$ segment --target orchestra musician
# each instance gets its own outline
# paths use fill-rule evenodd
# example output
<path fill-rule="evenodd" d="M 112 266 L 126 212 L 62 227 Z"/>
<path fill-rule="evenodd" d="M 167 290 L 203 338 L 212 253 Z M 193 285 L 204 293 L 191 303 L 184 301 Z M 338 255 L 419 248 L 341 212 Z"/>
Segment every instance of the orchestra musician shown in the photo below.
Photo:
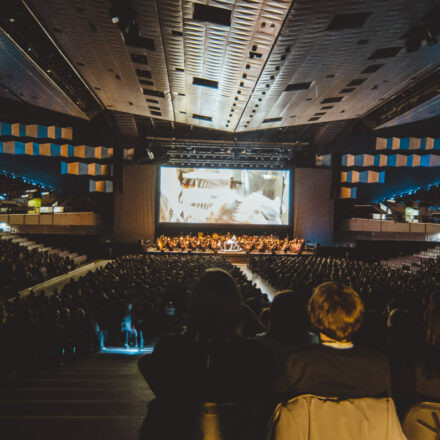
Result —
<path fill-rule="evenodd" d="M 181 252 L 191 252 L 195 251 L 202 252 L 212 252 L 217 253 L 223 249 L 228 250 L 241 249 L 248 254 L 253 251 L 261 253 L 288 253 L 301 254 L 305 248 L 305 239 L 293 238 L 290 241 L 288 237 L 280 238 L 273 234 L 256 236 L 243 235 L 239 236 L 233 235 L 229 232 L 225 234 L 206 234 L 200 233 L 195 236 L 189 234 L 177 236 L 168 236 L 163 234 L 158 237 L 155 244 L 157 250 L 162 252 L 166 251 Z"/>

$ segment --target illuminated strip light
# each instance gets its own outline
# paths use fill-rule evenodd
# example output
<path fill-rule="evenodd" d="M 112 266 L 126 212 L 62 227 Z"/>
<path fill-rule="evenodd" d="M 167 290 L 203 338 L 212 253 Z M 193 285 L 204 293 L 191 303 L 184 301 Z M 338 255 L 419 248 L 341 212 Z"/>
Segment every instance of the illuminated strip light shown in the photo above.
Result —
<path fill-rule="evenodd" d="M 152 347 L 145 347 L 141 349 L 134 348 L 112 347 L 104 347 L 101 351 L 101 353 L 116 354 L 129 355 L 150 354 L 153 352 L 154 348 Z"/>

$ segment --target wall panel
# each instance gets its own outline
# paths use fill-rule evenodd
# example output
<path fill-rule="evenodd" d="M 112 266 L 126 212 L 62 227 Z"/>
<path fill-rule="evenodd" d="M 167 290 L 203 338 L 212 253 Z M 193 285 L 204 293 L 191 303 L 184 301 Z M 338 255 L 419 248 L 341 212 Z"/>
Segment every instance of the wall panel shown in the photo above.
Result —
<path fill-rule="evenodd" d="M 123 169 L 122 186 L 122 192 L 115 193 L 115 214 L 114 237 L 116 241 L 128 243 L 136 243 L 140 238 L 153 240 L 155 235 L 155 219 L 157 183 L 157 167 L 153 165 L 126 164 Z"/>
<path fill-rule="evenodd" d="M 296 168 L 294 171 L 294 236 L 303 238 L 307 241 L 318 242 L 322 246 L 328 246 L 333 244 L 334 202 L 331 198 L 331 169 Z"/>

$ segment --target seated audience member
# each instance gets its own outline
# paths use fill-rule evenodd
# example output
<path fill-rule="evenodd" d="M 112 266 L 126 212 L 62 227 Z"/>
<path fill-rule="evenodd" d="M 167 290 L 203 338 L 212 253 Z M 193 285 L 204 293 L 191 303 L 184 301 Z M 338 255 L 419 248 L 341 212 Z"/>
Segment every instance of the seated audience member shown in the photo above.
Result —
<path fill-rule="evenodd" d="M 396 393 L 400 401 L 400 408 L 403 412 L 410 404 L 422 401 L 440 402 L 440 292 L 436 292 L 431 295 L 424 312 L 424 319 L 419 339 L 415 344 L 410 347 L 409 361 L 400 365 L 396 365 L 395 371 L 396 381 Z"/>
<path fill-rule="evenodd" d="M 269 331 L 263 336 L 267 341 L 281 348 L 293 347 L 313 342 L 318 342 L 316 336 L 307 331 L 308 325 L 306 311 L 306 301 L 304 296 L 289 290 L 285 290 L 277 293 L 271 305 L 269 315 Z"/>
<path fill-rule="evenodd" d="M 238 330 L 239 334 L 244 337 L 252 337 L 264 331 L 265 327 L 260 320 L 251 307 L 246 304 L 242 304 L 242 317 L 240 326 Z"/>
<path fill-rule="evenodd" d="M 364 397 L 380 397 L 390 395 L 390 376 L 388 360 L 383 354 L 352 345 L 352 336 L 361 325 L 364 306 L 358 294 L 351 288 L 336 282 L 325 282 L 315 289 L 309 301 L 308 310 L 311 323 L 319 333 L 321 344 L 313 344 L 295 349 L 289 352 L 277 380 L 276 389 L 285 401 L 297 395 L 310 394 L 327 397 L 351 398 Z"/>
<path fill-rule="evenodd" d="M 258 342 L 241 338 L 238 333 L 242 317 L 242 304 L 240 290 L 234 278 L 227 272 L 221 269 L 207 269 L 199 279 L 192 292 L 189 302 L 189 316 L 187 333 L 183 335 L 169 335 L 159 340 L 152 355 L 144 356 L 139 362 L 140 370 L 156 397 L 149 405 L 149 410 L 141 432 L 141 438 L 158 439 L 193 439 L 202 402 L 235 403 L 264 402 L 270 389 L 269 380 L 271 376 L 270 365 L 265 350 Z M 259 423 L 247 423 L 243 420 L 233 429 L 235 438 L 245 439 L 250 438 L 255 439 L 263 435 L 265 419 L 254 414 Z"/>

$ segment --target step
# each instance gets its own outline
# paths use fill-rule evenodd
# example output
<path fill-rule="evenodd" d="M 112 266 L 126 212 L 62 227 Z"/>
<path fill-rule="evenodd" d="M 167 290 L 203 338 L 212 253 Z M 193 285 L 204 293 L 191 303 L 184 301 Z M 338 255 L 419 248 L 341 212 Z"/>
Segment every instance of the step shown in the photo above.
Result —
<path fill-rule="evenodd" d="M 13 244 L 14 243 L 18 243 L 28 240 L 25 238 L 21 237 L 17 237 L 15 238 L 14 238 L 11 240 Z"/>
<path fill-rule="evenodd" d="M 18 378 L 11 382 L 0 382 L 0 422 L 2 439 L 34 439 L 93 440 L 98 439 L 137 440 L 142 423 L 147 411 L 147 404 L 154 396 L 136 367 L 139 356 L 117 356 L 98 354 L 90 357 L 73 361 L 63 366 L 55 367 L 40 373 L 32 373 L 28 377 Z"/>
<path fill-rule="evenodd" d="M 17 243 L 21 246 L 26 246 L 36 244 L 35 241 L 31 241 L 28 240 L 19 242 Z"/>
<path fill-rule="evenodd" d="M 41 244 L 34 244 L 26 247 L 30 250 L 35 249 L 36 249 L 40 252 L 41 252 L 41 248 L 44 246 Z"/>
<path fill-rule="evenodd" d="M 87 255 L 81 255 L 77 257 L 72 258 L 74 259 L 72 260 L 78 265 L 83 263 L 87 261 L 88 258 Z"/>

